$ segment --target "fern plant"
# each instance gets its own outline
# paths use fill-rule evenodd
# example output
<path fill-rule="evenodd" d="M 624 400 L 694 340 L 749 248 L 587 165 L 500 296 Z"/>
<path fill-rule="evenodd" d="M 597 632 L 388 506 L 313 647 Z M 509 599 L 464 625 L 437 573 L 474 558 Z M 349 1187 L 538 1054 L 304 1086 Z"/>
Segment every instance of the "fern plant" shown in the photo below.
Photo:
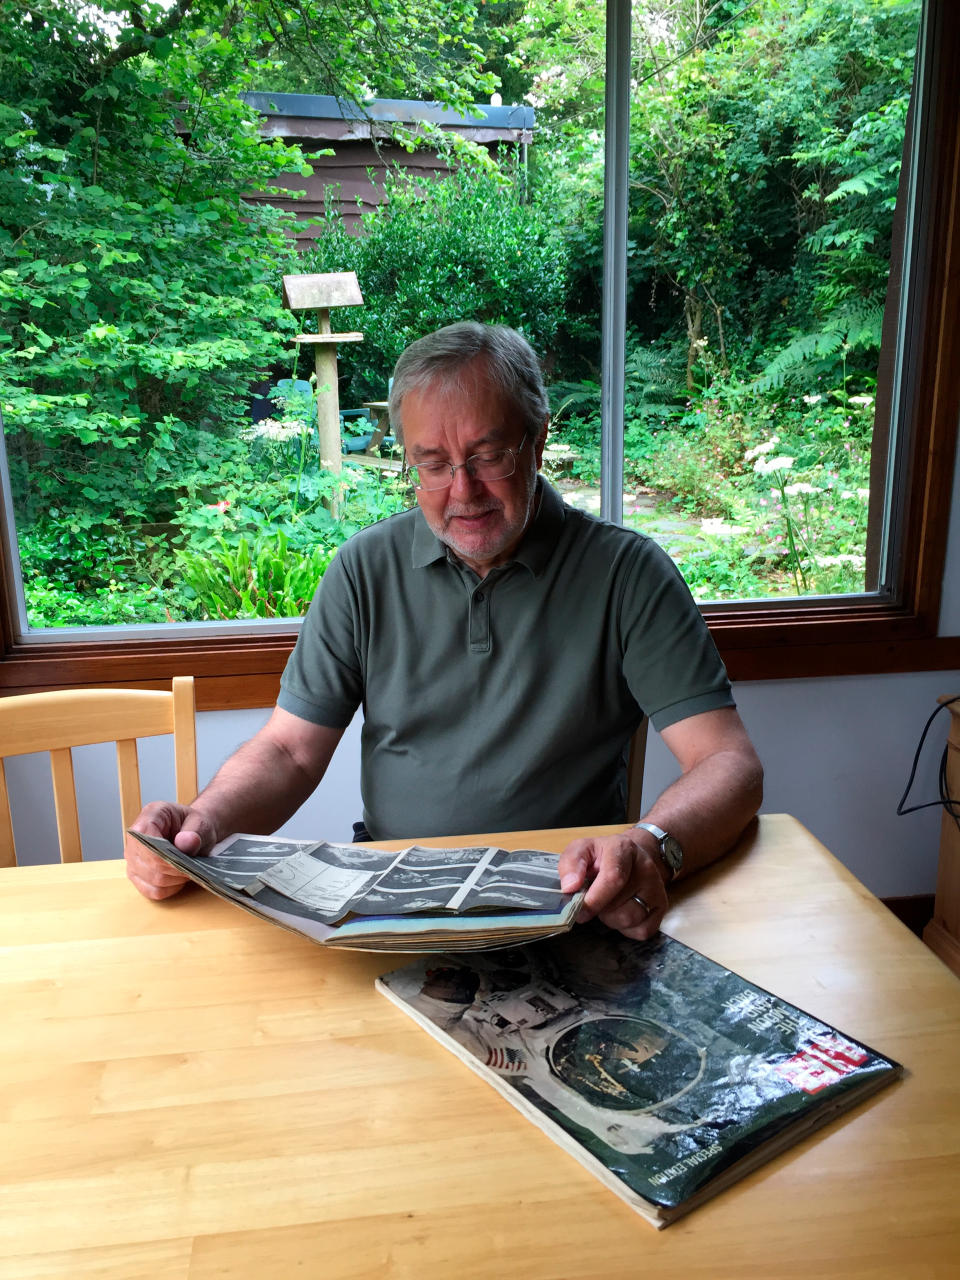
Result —
<path fill-rule="evenodd" d="M 782 387 L 786 381 L 812 382 L 825 367 L 834 363 L 831 359 L 842 352 L 861 351 L 879 351 L 883 318 L 883 305 L 863 305 L 847 304 L 826 317 L 817 331 L 797 335 L 768 362 L 752 386 L 759 393 Z"/>

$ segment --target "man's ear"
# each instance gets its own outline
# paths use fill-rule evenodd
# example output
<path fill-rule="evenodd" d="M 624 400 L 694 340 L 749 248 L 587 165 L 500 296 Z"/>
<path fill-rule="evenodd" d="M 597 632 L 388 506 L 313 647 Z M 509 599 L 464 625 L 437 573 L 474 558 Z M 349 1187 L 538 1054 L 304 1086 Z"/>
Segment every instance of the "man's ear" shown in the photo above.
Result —
<path fill-rule="evenodd" d="M 536 465 L 538 472 L 541 468 L 544 448 L 547 439 L 550 420 L 548 415 L 544 420 L 542 428 L 538 438 L 535 442 L 535 449 Z"/>

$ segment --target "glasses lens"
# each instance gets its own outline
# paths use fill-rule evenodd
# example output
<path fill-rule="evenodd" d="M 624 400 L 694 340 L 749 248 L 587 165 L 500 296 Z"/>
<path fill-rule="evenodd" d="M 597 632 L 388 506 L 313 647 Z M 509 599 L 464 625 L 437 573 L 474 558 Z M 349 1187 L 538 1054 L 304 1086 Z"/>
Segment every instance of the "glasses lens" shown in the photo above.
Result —
<path fill-rule="evenodd" d="M 518 449 L 473 455 L 459 466 L 441 462 L 409 466 L 406 473 L 414 487 L 423 491 L 446 489 L 451 485 L 455 471 L 465 467 L 471 476 L 484 481 L 491 481 L 508 478 L 516 472 L 517 455 L 526 439 L 525 435 Z"/>
<path fill-rule="evenodd" d="M 475 455 L 467 460 L 467 466 L 474 476 L 480 479 L 492 481 L 498 479 L 506 478 L 513 474 L 516 468 L 515 454 L 511 451 L 499 451 L 495 453 Z"/>
<path fill-rule="evenodd" d="M 407 475 L 415 488 L 426 491 L 444 489 L 450 486 L 452 479 L 449 466 L 445 464 L 439 465 L 432 464 L 428 467 L 423 468 L 416 466 L 407 467 Z"/>

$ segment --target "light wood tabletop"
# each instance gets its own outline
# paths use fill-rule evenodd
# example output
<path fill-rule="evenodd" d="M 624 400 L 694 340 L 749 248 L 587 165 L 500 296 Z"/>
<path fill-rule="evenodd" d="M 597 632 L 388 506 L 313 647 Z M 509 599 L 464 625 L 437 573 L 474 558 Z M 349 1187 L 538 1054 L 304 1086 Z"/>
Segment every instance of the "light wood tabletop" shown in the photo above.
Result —
<path fill-rule="evenodd" d="M 728 859 L 677 887 L 665 925 L 668 933 L 906 1065 L 906 1077 L 660 1233 L 653 1229 L 373 988 L 373 977 L 405 959 L 321 949 L 194 888 L 166 903 L 148 903 L 128 884 L 117 861 L 0 871 L 0 1116 L 0 1276 L 7 1280 L 348 1278 L 607 1280 L 646 1275 L 687 1280 L 958 1276 L 960 1264 L 960 981 L 795 821 L 776 814 L 761 818 Z M 491 836 L 497 844 L 560 849 L 577 830 Z"/>

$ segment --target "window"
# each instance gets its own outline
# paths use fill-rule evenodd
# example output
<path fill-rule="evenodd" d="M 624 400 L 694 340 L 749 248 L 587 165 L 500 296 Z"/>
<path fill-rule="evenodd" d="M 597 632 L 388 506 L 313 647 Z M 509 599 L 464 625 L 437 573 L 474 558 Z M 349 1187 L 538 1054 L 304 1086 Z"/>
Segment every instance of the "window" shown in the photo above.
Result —
<path fill-rule="evenodd" d="M 908 669 L 954 665 L 960 651 L 956 641 L 935 639 L 947 518 L 949 514 L 957 403 L 956 357 L 947 314 L 956 314 L 957 300 L 933 262 L 945 263 L 956 250 L 956 225 L 950 207 L 957 178 L 952 159 L 955 123 L 944 118 L 950 111 L 949 68 L 957 46 L 956 14 L 935 2 L 924 7 L 913 109 L 898 207 L 899 264 L 895 260 L 884 327 L 884 367 L 879 374 L 875 404 L 862 404 L 877 420 L 870 476 L 871 502 L 861 594 L 769 603 L 703 603 L 704 611 L 734 678 Z M 644 249 L 631 237 L 627 190 L 638 180 L 667 208 L 677 192 L 671 187 L 670 154 L 681 151 L 685 140 L 670 136 L 667 157 L 652 180 L 636 176 L 636 150 L 622 146 L 637 69 L 627 59 L 629 14 L 626 6 L 611 6 L 608 47 L 620 53 L 608 63 L 608 199 L 605 340 L 609 372 L 604 443 L 604 509 L 610 518 L 621 518 L 624 439 L 619 429 L 624 393 L 624 334 L 629 334 L 632 314 L 622 283 L 626 256 Z M 687 240 L 672 246 L 677 256 L 676 293 L 690 337 L 690 365 L 724 362 L 720 323 L 713 325 L 714 352 L 704 350 L 704 310 L 721 311 L 710 287 L 725 265 L 705 256 L 714 247 L 710 239 L 699 257 Z M 718 217 L 724 202 L 709 189 L 723 165 L 729 178 L 738 178 L 735 150 L 726 145 L 737 134 L 710 121 L 716 131 L 699 139 L 705 226 Z M 803 491 L 788 494 L 790 457 L 771 467 L 780 452 L 776 421 L 765 438 L 757 439 L 752 461 L 771 477 L 774 496 L 802 509 Z M 722 96 L 709 65 L 697 69 L 707 78 L 712 99 Z M 838 241 L 849 244 L 850 227 L 827 227 Z M 692 458 L 713 474 L 710 459 Z M 709 583 L 700 598 L 717 599 Z M 647 128 L 656 135 L 658 121 L 646 118 Z M 853 139 L 860 158 L 870 149 Z M 779 528 L 789 531 L 782 509 Z"/>
<path fill-rule="evenodd" d="M 926 5 L 912 140 L 913 186 L 904 236 L 902 326 L 900 371 L 890 377 L 890 399 L 895 423 L 890 483 L 882 487 L 892 513 L 891 538 L 877 541 L 875 590 L 868 595 L 771 602 L 704 603 L 704 609 L 734 679 L 960 666 L 957 641 L 936 637 L 958 409 L 958 291 L 954 280 L 960 242 L 955 211 L 957 130 L 950 75 L 960 56 L 960 15 L 939 0 Z M 200 706 L 269 705 L 297 629 L 282 619 L 262 629 L 190 627 L 169 638 L 133 631 L 36 639 L 24 634 L 18 608 L 14 544 L 5 543 L 0 687 L 12 691 L 79 683 L 161 682 L 180 672 L 198 675 Z M 623 33 L 630 6 L 614 0 L 609 5 L 608 154 L 604 357 L 607 369 L 603 392 L 605 419 L 603 492 L 609 515 L 622 503 L 622 438 L 612 430 L 623 406 L 625 349 L 621 338 L 630 319 L 624 285 L 628 224 L 626 214 L 630 61 Z M 9 513 L 9 485 L 2 495 Z"/>
<path fill-rule="evenodd" d="M 917 0 L 880 4 L 822 0 L 734 11 L 724 3 L 691 6 L 681 27 L 664 22 L 664 9 L 639 2 L 633 5 L 628 185 L 623 520 L 669 545 L 697 598 L 702 602 L 876 593 L 891 584 L 890 570 L 875 547 L 894 515 L 885 497 L 888 402 L 877 375 L 885 301 L 890 298 L 887 346 L 898 345 L 898 249 L 893 229 L 922 4 Z M 899 202 L 902 210 L 912 190 L 909 140 Z"/>

